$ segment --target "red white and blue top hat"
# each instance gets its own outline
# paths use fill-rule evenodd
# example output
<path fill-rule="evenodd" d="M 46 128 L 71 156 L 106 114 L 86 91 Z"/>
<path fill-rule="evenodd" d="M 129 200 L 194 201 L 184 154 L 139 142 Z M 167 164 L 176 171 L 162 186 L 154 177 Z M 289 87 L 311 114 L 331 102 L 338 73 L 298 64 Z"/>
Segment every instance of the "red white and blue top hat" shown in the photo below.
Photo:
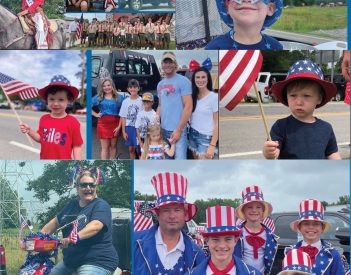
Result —
<path fill-rule="evenodd" d="M 288 107 L 287 96 L 287 92 L 286 88 L 289 83 L 295 80 L 300 79 L 308 79 L 316 81 L 321 87 L 324 92 L 322 102 L 315 107 L 318 108 L 324 105 L 332 99 L 336 95 L 337 91 L 336 87 L 333 83 L 324 80 L 323 73 L 321 69 L 317 64 L 310 60 L 298 60 L 290 67 L 288 73 L 287 77 L 284 81 L 280 81 L 272 85 L 272 92 L 279 101 Z"/>
<path fill-rule="evenodd" d="M 282 270 L 278 275 L 300 274 L 313 274 L 312 271 L 312 263 L 310 258 L 308 254 L 300 250 L 296 249 L 291 249 L 285 257 L 283 263 Z"/>
<path fill-rule="evenodd" d="M 329 230 L 330 228 L 330 224 L 325 221 L 324 220 L 324 209 L 323 204 L 319 201 L 315 199 L 305 199 L 307 200 L 303 200 L 300 204 L 299 211 L 299 219 L 291 223 L 290 226 L 292 230 L 297 232 L 299 231 L 298 226 L 302 221 L 310 220 L 313 221 L 317 221 L 321 222 L 324 226 L 323 233 Z"/>
<path fill-rule="evenodd" d="M 186 211 L 186 221 L 191 220 L 196 214 L 198 210 L 197 206 L 193 204 L 186 202 L 186 198 L 188 183 L 188 179 L 181 174 L 169 172 L 159 173 L 152 177 L 151 182 L 155 189 L 157 198 L 155 207 L 148 210 L 153 212 L 163 206 L 171 204 L 183 204 Z"/>
<path fill-rule="evenodd" d="M 231 28 L 234 28 L 233 20 L 231 16 L 228 13 L 228 7 L 229 1 L 233 1 L 231 0 L 216 0 L 217 8 L 221 18 L 224 23 Z M 263 24 L 262 30 L 266 29 L 277 21 L 281 15 L 282 11 L 282 0 L 274 0 L 270 2 L 273 2 L 275 5 L 275 10 L 272 16 L 266 16 L 265 20 Z M 262 2 L 267 6 L 270 1 L 270 0 L 262 0 Z M 239 1 L 234 1 L 237 2 L 241 2 Z M 253 1 L 256 2 L 260 2 L 258 1 Z"/>
<path fill-rule="evenodd" d="M 70 82 L 65 76 L 61 75 L 57 75 L 53 76 L 50 82 L 50 84 L 43 88 L 39 90 L 39 96 L 45 100 L 47 100 L 47 91 L 51 88 L 56 87 L 60 87 L 70 92 L 73 98 L 73 100 L 77 99 L 77 98 L 79 94 L 79 90 L 75 87 L 70 85 L 72 84 Z"/>
<path fill-rule="evenodd" d="M 242 197 L 241 204 L 237 207 L 236 212 L 238 217 L 242 220 L 246 220 L 245 216 L 243 212 L 243 207 L 248 204 L 252 202 L 259 202 L 263 204 L 264 205 L 263 218 L 267 217 L 271 214 L 273 209 L 271 204 L 265 201 L 264 200 L 263 193 L 259 186 L 255 185 L 248 187 L 246 187 L 242 192 Z"/>
<path fill-rule="evenodd" d="M 206 208 L 206 219 L 207 227 L 206 231 L 201 234 L 205 237 L 214 236 L 233 235 L 240 236 L 241 229 L 236 226 L 236 222 L 235 209 L 229 206 L 214 206 Z"/>

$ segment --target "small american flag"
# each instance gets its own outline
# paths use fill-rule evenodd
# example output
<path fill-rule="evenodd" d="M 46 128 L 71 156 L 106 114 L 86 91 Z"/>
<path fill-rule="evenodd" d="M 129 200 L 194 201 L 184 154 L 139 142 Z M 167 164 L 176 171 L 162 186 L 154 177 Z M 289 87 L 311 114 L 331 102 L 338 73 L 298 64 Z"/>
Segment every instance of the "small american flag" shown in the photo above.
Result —
<path fill-rule="evenodd" d="M 262 220 L 262 224 L 264 225 L 274 233 L 275 229 L 275 225 L 273 220 L 269 217 L 267 217 Z M 244 220 L 242 220 L 238 218 L 236 222 L 237 225 L 239 226 L 246 221 Z"/>
<path fill-rule="evenodd" d="M 25 219 L 22 217 L 21 219 L 22 221 L 20 227 L 20 236 L 22 236 L 23 231 L 26 227 L 30 227 L 29 226 Z"/>
<path fill-rule="evenodd" d="M 138 231 L 145 230 L 151 228 L 153 224 L 152 213 L 145 212 L 147 211 L 145 210 L 155 207 L 155 203 L 154 202 L 140 201 L 135 201 L 134 204 L 134 231 Z"/>
<path fill-rule="evenodd" d="M 219 78 L 220 90 L 220 104 L 229 110 L 233 110 L 238 103 L 244 98 L 254 83 L 261 69 L 263 58 L 259 50 L 231 50 L 229 51 L 220 51 L 220 59 L 219 70 L 220 74 Z"/>
<path fill-rule="evenodd" d="M 76 36 L 76 40 L 79 40 L 81 37 L 82 32 L 84 23 L 83 14 L 84 13 L 82 13 L 77 29 Z"/>
<path fill-rule="evenodd" d="M 38 90 L 37 88 L 22 82 L 22 81 L 17 80 L 7 75 L 0 72 L 0 85 L 5 93 L 10 97 L 19 94 L 20 98 L 23 100 L 37 97 L 38 95 Z"/>
<path fill-rule="evenodd" d="M 78 240 L 78 222 L 79 224 L 78 220 L 75 220 L 73 223 L 73 227 L 69 237 L 71 242 L 74 244 L 76 244 Z"/>

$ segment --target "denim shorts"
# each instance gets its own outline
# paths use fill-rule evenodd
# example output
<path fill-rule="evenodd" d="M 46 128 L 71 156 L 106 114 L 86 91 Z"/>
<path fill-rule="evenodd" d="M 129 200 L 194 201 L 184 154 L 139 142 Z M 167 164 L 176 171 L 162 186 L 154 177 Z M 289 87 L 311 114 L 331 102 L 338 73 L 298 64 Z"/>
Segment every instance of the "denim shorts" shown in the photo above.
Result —
<path fill-rule="evenodd" d="M 200 156 L 205 154 L 211 141 L 212 137 L 212 136 L 202 134 L 194 129 L 190 127 L 189 134 L 189 142 L 188 146 L 190 150 L 194 152 L 198 155 Z M 217 158 L 218 153 L 218 149 L 216 146 L 215 151 L 214 159 L 215 158 Z"/>
<path fill-rule="evenodd" d="M 50 274 L 53 275 L 72 275 L 75 271 L 75 274 L 80 275 L 109 275 L 113 273 L 114 272 L 105 269 L 101 267 L 92 265 L 83 265 L 77 268 L 76 270 L 68 267 L 63 263 L 65 262 L 60 262 L 51 270 Z"/>
<path fill-rule="evenodd" d="M 128 136 L 127 141 L 126 139 L 125 144 L 127 147 L 131 146 L 136 147 L 138 145 L 136 132 L 136 128 L 132 126 L 127 126 L 126 125 L 125 130 Z"/>

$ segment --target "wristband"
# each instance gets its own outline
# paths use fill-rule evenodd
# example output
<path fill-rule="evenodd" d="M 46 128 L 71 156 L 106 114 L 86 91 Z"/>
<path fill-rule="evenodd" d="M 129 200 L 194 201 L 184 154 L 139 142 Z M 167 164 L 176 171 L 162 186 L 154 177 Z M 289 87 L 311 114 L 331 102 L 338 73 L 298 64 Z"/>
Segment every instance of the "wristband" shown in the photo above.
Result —
<path fill-rule="evenodd" d="M 216 145 L 210 144 L 208 145 L 215 147 L 216 147 Z"/>

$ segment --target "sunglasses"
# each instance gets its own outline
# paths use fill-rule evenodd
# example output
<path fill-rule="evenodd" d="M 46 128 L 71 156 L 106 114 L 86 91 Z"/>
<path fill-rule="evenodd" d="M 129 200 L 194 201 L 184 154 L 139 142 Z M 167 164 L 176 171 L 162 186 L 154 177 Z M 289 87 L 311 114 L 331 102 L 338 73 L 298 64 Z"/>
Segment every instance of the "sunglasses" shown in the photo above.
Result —
<path fill-rule="evenodd" d="M 86 188 L 90 187 L 91 189 L 96 188 L 97 184 L 95 183 L 87 183 L 81 182 L 80 184 L 79 182 L 79 187 L 82 188 Z"/>

